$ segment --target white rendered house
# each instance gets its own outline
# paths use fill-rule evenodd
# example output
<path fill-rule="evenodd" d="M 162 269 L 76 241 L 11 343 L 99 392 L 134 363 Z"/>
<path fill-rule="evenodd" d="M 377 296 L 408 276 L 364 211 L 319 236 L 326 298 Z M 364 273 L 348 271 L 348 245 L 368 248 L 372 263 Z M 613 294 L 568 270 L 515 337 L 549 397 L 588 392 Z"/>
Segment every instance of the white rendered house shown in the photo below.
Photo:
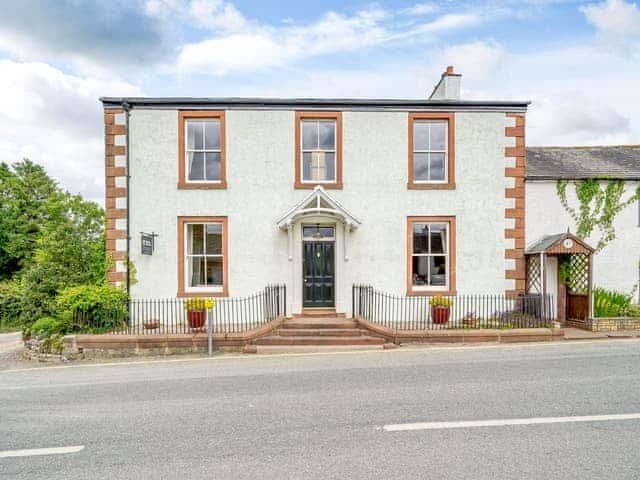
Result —
<path fill-rule="evenodd" d="M 216 296 L 246 296 L 271 283 L 286 284 L 289 313 L 315 308 L 350 313 L 352 284 L 367 283 L 395 295 L 422 296 L 482 293 L 513 294 L 525 291 L 524 123 L 528 101 L 466 101 L 459 98 L 460 76 L 449 67 L 429 98 L 409 100 L 363 99 L 168 98 L 101 98 L 105 110 L 107 246 L 116 263 L 108 278 L 115 283 L 128 284 L 127 257 L 135 267 L 136 283 L 129 286 L 133 298 Z"/>

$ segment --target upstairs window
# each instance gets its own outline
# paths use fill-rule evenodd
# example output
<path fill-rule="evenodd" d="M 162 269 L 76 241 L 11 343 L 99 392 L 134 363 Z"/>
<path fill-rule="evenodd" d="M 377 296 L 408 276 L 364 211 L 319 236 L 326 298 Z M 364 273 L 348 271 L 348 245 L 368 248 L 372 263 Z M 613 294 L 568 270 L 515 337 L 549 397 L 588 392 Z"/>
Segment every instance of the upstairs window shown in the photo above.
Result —
<path fill-rule="evenodd" d="M 443 113 L 412 113 L 409 118 L 409 175 L 408 188 L 454 188 L 454 125 L 453 114 Z"/>
<path fill-rule="evenodd" d="M 296 116 L 297 125 L 296 132 L 296 188 L 312 188 L 316 185 L 322 185 L 327 188 L 341 188 L 342 184 L 341 143 L 341 113 L 326 112 L 308 113 L 298 112 Z"/>
<path fill-rule="evenodd" d="M 179 141 L 180 156 L 179 177 L 179 188 L 226 188 L 226 182 L 224 140 L 224 112 L 210 112 L 180 112 Z"/>

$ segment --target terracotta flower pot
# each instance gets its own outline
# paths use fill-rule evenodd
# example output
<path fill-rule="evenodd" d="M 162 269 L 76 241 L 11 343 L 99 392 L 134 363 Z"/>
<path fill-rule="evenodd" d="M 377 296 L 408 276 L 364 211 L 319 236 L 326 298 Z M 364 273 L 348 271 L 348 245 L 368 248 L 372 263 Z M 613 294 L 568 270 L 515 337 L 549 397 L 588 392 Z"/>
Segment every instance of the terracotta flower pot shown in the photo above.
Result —
<path fill-rule="evenodd" d="M 206 317 L 206 310 L 188 310 L 187 313 L 188 326 L 192 329 L 199 329 L 203 327 L 205 323 Z"/>
<path fill-rule="evenodd" d="M 143 323 L 144 330 L 145 329 L 150 330 L 153 330 L 159 328 L 159 321 L 157 320 L 149 320 Z"/>
<path fill-rule="evenodd" d="M 432 322 L 435 324 L 443 324 L 448 322 L 450 315 L 450 307 L 441 305 L 431 306 L 431 310 Z"/>

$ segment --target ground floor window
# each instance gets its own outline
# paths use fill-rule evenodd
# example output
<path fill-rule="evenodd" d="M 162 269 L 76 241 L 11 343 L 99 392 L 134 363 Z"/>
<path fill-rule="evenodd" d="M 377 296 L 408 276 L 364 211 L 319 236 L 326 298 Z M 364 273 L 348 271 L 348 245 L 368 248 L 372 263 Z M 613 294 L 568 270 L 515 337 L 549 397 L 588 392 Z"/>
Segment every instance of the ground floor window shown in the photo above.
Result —
<path fill-rule="evenodd" d="M 407 286 L 408 294 L 452 294 L 455 289 L 455 217 L 408 217 Z"/>
<path fill-rule="evenodd" d="M 183 296 L 214 295 L 226 295 L 227 289 L 227 219 L 223 217 L 180 217 L 178 230 L 179 242 L 179 295 Z"/>

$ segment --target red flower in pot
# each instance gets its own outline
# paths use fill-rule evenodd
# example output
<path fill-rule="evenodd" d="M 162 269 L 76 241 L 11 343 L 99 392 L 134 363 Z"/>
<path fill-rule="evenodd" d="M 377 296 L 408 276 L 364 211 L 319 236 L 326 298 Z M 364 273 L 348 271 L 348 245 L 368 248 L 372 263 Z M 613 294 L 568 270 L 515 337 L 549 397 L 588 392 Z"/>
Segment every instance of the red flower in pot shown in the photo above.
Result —
<path fill-rule="evenodd" d="M 452 303 L 453 303 L 451 299 L 441 296 L 434 296 L 430 301 L 432 323 L 437 324 L 444 324 L 448 322 L 450 317 L 450 310 Z"/>
<path fill-rule="evenodd" d="M 187 318 L 189 329 L 200 329 L 204 327 L 206 320 L 207 311 L 215 306 L 215 303 L 213 299 L 197 298 L 192 298 L 185 301 L 184 306 L 187 313 Z"/>

